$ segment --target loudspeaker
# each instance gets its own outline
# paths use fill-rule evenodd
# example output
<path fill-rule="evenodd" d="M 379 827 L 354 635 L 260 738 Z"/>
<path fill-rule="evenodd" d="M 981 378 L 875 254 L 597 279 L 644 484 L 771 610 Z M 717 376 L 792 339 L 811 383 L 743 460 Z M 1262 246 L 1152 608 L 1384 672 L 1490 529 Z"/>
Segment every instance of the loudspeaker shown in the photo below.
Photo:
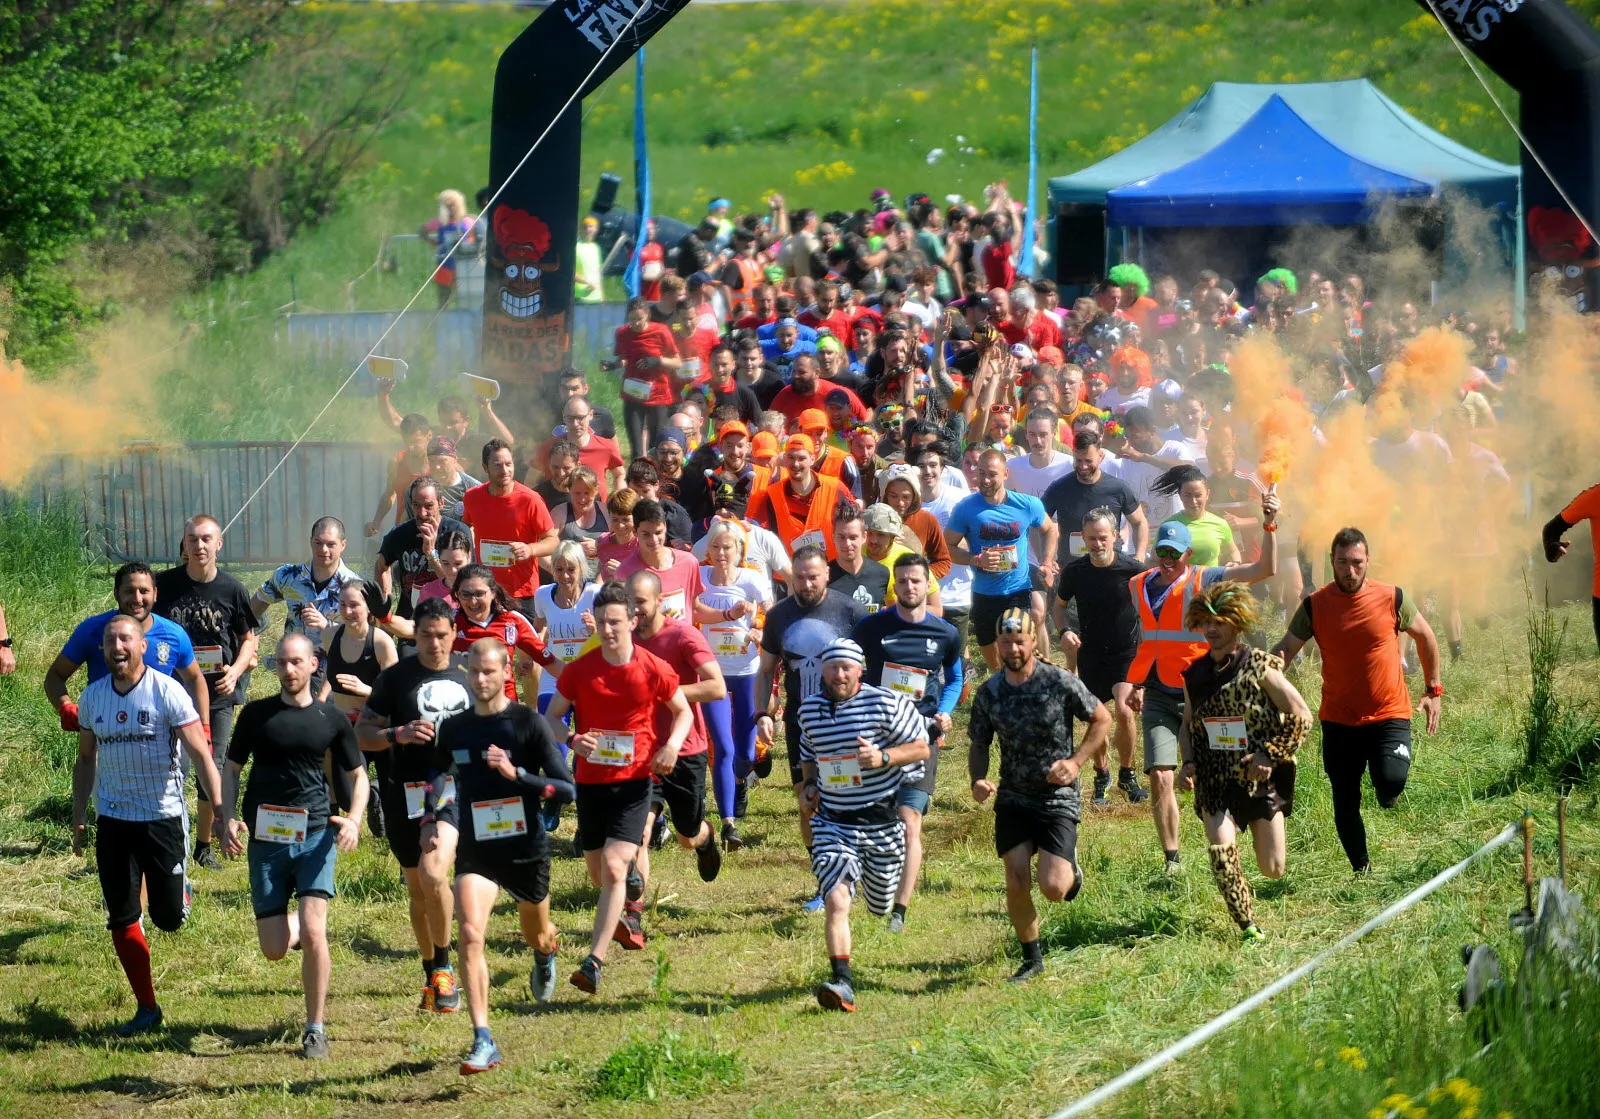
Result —
<path fill-rule="evenodd" d="M 1106 209 L 1104 205 L 1089 203 L 1064 203 L 1057 207 L 1055 217 L 1054 258 L 1055 279 L 1058 285 L 1090 285 L 1104 278 L 1106 266 Z"/>
<path fill-rule="evenodd" d="M 621 182 L 620 177 L 610 173 L 602 173 L 599 180 L 589 211 L 596 214 L 606 214 L 614 207 Z"/>

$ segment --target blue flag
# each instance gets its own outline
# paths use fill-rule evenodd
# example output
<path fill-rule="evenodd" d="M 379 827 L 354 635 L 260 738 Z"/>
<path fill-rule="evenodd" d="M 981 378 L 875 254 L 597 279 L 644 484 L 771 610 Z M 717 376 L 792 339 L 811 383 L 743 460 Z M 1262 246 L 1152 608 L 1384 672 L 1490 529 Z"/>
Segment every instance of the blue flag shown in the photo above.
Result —
<path fill-rule="evenodd" d="M 641 254 L 648 235 L 648 216 L 651 205 L 651 193 L 646 120 L 644 81 L 646 50 L 641 48 L 636 57 L 636 97 L 634 131 L 636 192 L 638 205 L 637 226 L 634 250 L 624 274 L 624 285 L 629 298 L 638 297 L 641 289 Z"/>
<path fill-rule="evenodd" d="M 1038 105 L 1038 52 L 1035 46 L 1031 52 L 1031 65 L 1029 115 L 1029 164 L 1024 223 L 1019 251 L 1018 272 L 1021 276 L 1032 278 L 1036 272 L 1036 263 L 1034 250 L 1035 224 L 1037 217 L 1038 140 L 1037 133 Z"/>

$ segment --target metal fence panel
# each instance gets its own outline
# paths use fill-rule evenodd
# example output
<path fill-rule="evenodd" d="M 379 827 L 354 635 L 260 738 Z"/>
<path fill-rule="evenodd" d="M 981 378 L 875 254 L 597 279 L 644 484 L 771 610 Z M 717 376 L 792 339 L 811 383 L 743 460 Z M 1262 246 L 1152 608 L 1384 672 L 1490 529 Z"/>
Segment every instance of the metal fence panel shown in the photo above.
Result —
<path fill-rule="evenodd" d="M 112 456 L 55 456 L 41 465 L 29 487 L 33 503 L 63 500 L 81 505 L 86 542 L 111 560 L 140 559 L 153 563 L 178 563 L 183 526 L 189 516 L 205 511 L 226 523 L 292 445 L 287 442 L 198 442 L 172 445 L 133 445 Z M 268 566 L 309 560 L 308 540 L 311 523 L 325 514 L 339 517 L 356 547 L 347 560 L 356 563 L 363 526 L 386 488 L 393 449 L 380 444 L 309 442 L 300 444 L 227 534 L 223 562 L 239 566 Z"/>

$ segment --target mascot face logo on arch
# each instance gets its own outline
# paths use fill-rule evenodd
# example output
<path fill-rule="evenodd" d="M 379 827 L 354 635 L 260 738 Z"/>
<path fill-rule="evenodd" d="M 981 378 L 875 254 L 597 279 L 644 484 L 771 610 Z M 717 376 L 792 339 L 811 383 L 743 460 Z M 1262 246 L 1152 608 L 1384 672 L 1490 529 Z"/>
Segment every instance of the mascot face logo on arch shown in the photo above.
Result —
<path fill-rule="evenodd" d="M 541 286 L 543 273 L 558 271 L 561 265 L 560 253 L 550 255 L 551 231 L 545 220 L 521 210 L 502 205 L 496 208 L 493 217 L 493 243 L 497 252 L 492 262 L 500 277 L 499 306 L 508 317 L 521 320 L 537 316 L 543 307 L 544 295 Z"/>

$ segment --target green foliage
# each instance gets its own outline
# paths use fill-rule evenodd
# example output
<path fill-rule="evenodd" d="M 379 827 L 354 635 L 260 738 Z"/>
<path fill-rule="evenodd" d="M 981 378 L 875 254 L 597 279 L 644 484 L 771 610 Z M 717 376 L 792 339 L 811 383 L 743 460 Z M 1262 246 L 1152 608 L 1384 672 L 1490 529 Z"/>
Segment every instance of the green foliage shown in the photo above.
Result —
<path fill-rule="evenodd" d="M 737 1054 L 686 1038 L 674 1030 L 664 1029 L 656 1036 L 637 1036 L 609 1056 L 596 1070 L 591 1091 L 596 1098 L 607 1100 L 652 1101 L 664 1098 L 691 1099 L 717 1087 L 731 1087 L 742 1081 L 743 1071 Z"/>
<path fill-rule="evenodd" d="M 109 310 L 92 304 L 76 283 L 57 273 L 76 248 L 94 239 L 125 236 L 137 223 L 187 200 L 170 187 L 203 174 L 260 160 L 272 142 L 261 121 L 240 94 L 239 76 L 265 46 L 248 38 L 217 43 L 185 26 L 177 17 L 182 5 L 145 0 L 29 0 L 0 13 L 0 118 L 7 121 L 7 140 L 0 148 L 0 282 L 13 287 L 6 350 L 53 364 L 71 355 L 74 331 Z"/>
<path fill-rule="evenodd" d="M 1555 784 L 1570 786 L 1586 780 L 1600 758 L 1600 722 L 1586 705 L 1563 694 L 1558 676 L 1571 618 L 1561 616 L 1546 603 L 1536 603 L 1532 590 L 1524 584 L 1528 613 L 1527 645 L 1530 674 L 1529 688 L 1520 720 L 1524 748 L 1523 777 L 1545 787 Z"/>

